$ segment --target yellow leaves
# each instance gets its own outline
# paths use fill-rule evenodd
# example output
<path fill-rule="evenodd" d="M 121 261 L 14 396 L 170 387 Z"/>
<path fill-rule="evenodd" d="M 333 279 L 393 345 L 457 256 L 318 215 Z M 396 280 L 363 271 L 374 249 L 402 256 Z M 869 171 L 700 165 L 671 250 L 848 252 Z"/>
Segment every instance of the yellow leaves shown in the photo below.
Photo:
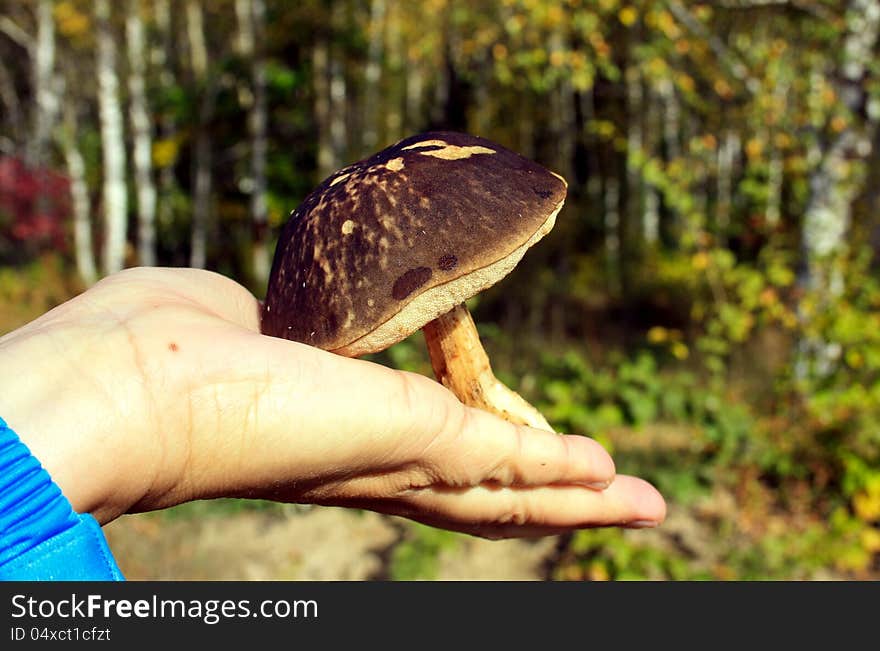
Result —
<path fill-rule="evenodd" d="M 557 4 L 553 4 L 547 11 L 547 22 L 549 26 L 554 27 L 562 23 L 565 17 L 565 13 L 561 6 Z"/>
<path fill-rule="evenodd" d="M 673 357 L 681 361 L 689 358 L 689 349 L 687 345 L 682 342 L 683 334 L 680 330 L 674 329 L 670 329 L 660 326 L 655 326 L 650 328 L 647 334 L 647 338 L 650 343 L 657 345 L 666 343 L 670 343 L 669 350 Z"/>
<path fill-rule="evenodd" d="M 710 263 L 710 259 L 709 254 L 703 251 L 698 252 L 692 257 L 691 262 L 693 268 L 698 271 L 702 271 L 708 268 Z"/>
<path fill-rule="evenodd" d="M 839 133 L 843 131 L 847 128 L 848 124 L 847 120 L 843 117 L 839 115 L 835 115 L 831 120 L 829 125 L 832 131 L 836 133 Z"/>
<path fill-rule="evenodd" d="M 564 52 L 557 50 L 550 53 L 549 61 L 552 67 L 560 68 L 564 65 L 566 61 L 566 57 Z"/>
<path fill-rule="evenodd" d="M 767 287 L 760 293 L 759 298 L 759 302 L 762 306 L 766 307 L 770 307 L 778 303 L 779 299 L 778 295 L 775 289 L 771 287 Z"/>
<path fill-rule="evenodd" d="M 714 81 L 713 86 L 714 90 L 721 98 L 728 99 L 733 96 L 734 92 L 733 88 L 724 78 L 719 78 Z"/>
<path fill-rule="evenodd" d="M 506 60 L 508 53 L 507 47 L 501 43 L 495 43 L 492 48 L 492 52 L 494 59 L 498 61 L 502 61 Z"/>
<path fill-rule="evenodd" d="M 648 75 L 654 78 L 662 78 L 668 73 L 668 65 L 661 57 L 653 57 L 646 63 L 646 71 Z"/>
<path fill-rule="evenodd" d="M 589 40 L 596 53 L 602 58 L 607 58 L 611 51 L 611 49 L 607 42 L 602 35 L 597 32 L 589 34 Z"/>
<path fill-rule="evenodd" d="M 863 491 L 856 494 L 853 498 L 853 507 L 857 516 L 864 521 L 871 522 L 880 521 L 880 490 L 875 491 Z"/>
<path fill-rule="evenodd" d="M 609 140 L 616 134 L 616 128 L 613 122 L 606 120 L 594 120 L 590 122 L 590 131 L 603 139 Z"/>
<path fill-rule="evenodd" d="M 676 82 L 679 88 L 683 91 L 687 93 L 692 93 L 695 89 L 695 83 L 692 77 L 691 77 L 685 73 L 679 73 L 676 77 Z"/>
<path fill-rule="evenodd" d="M 779 132 L 774 135 L 774 144 L 777 148 L 781 150 L 785 150 L 791 148 L 795 143 L 792 137 L 787 133 L 783 132 Z"/>
<path fill-rule="evenodd" d="M 764 149 L 764 142 L 758 138 L 754 137 L 748 140 L 745 146 L 746 154 L 750 161 L 754 161 L 760 158 Z"/>
<path fill-rule="evenodd" d="M 662 343 L 668 340 L 669 332 L 666 328 L 659 326 L 655 326 L 650 328 L 647 334 L 648 342 L 655 344 Z"/>
<path fill-rule="evenodd" d="M 845 358 L 846 362 L 852 369 L 857 369 L 861 368 L 864 364 L 864 357 L 860 351 L 854 349 L 850 349 L 846 351 Z"/>
<path fill-rule="evenodd" d="M 824 84 L 820 95 L 822 103 L 826 108 L 833 106 L 837 101 L 837 94 L 831 86 Z"/>
<path fill-rule="evenodd" d="M 66 0 L 57 4 L 54 9 L 54 15 L 59 33 L 67 37 L 72 38 L 80 37 L 90 32 L 90 20 L 88 15 L 79 11 L 74 2 Z"/>
<path fill-rule="evenodd" d="M 593 560 L 587 568 L 587 578 L 592 581 L 609 581 L 611 577 L 604 562 L 600 560 Z"/>
<path fill-rule="evenodd" d="M 880 530 L 873 528 L 866 528 L 861 532 L 860 541 L 864 550 L 870 553 L 876 553 L 880 552 Z"/>
<path fill-rule="evenodd" d="M 180 143 L 175 138 L 157 140 L 153 143 L 152 152 L 153 163 L 156 168 L 160 169 L 169 167 L 175 164 L 178 156 Z"/>
<path fill-rule="evenodd" d="M 673 40 L 678 39 L 681 35 L 681 31 L 671 13 L 664 10 L 658 13 L 657 18 L 657 26 L 664 34 L 668 38 Z"/>
<path fill-rule="evenodd" d="M 670 349 L 671 354 L 678 360 L 683 360 L 689 358 L 689 349 L 684 343 L 680 342 L 674 342 Z"/>
<path fill-rule="evenodd" d="M 621 23 L 622 24 L 627 27 L 632 26 L 638 18 L 638 12 L 633 6 L 624 6 L 618 13 L 618 18 Z"/>

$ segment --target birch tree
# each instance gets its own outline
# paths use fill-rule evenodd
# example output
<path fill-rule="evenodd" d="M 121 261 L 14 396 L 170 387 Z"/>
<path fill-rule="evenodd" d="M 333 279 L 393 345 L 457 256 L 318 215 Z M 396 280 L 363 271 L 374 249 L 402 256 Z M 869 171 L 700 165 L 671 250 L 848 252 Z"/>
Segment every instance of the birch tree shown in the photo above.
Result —
<path fill-rule="evenodd" d="M 77 110 L 77 102 L 69 97 L 64 106 L 63 125 L 60 130 L 59 139 L 64 156 L 68 175 L 70 180 L 71 206 L 73 218 L 73 227 L 75 260 L 78 274 L 87 287 L 95 283 L 98 275 L 95 263 L 91 215 L 92 209 L 88 185 L 86 178 L 86 167 L 76 135 L 80 116 Z"/>
<path fill-rule="evenodd" d="M 365 73 L 365 96 L 364 103 L 365 113 L 363 135 L 363 147 L 366 152 L 373 151 L 377 146 L 379 139 L 379 115 L 381 92 L 380 85 L 384 44 L 384 35 L 386 4 L 385 0 L 371 0 L 370 7 L 370 15 L 368 36 L 369 40 Z"/>
<path fill-rule="evenodd" d="M 214 112 L 214 93 L 212 80 L 207 77 L 207 49 L 204 30 L 202 9 L 199 0 L 187 0 L 186 9 L 187 31 L 191 67 L 195 82 L 200 88 L 200 96 L 193 156 L 193 173 L 194 181 L 191 236 L 190 267 L 204 268 L 207 261 L 207 232 L 211 208 L 210 203 L 212 187 L 212 149 L 208 124 Z"/>
<path fill-rule="evenodd" d="M 236 11 L 238 22 L 240 54 L 245 61 L 250 61 L 250 93 L 248 121 L 250 137 L 250 211 L 253 228 L 252 259 L 254 281 L 262 286 L 268 278 L 270 264 L 267 240 L 268 222 L 266 165 L 268 146 L 268 117 L 266 87 L 266 68 L 264 48 L 265 32 L 265 8 L 263 0 L 236 0 Z"/>
<path fill-rule="evenodd" d="M 111 6 L 109 0 L 96 0 L 94 7 L 97 24 L 97 57 L 96 62 L 98 86 L 98 97 L 103 169 L 103 187 L 102 194 L 104 215 L 103 252 L 103 272 L 108 275 L 118 271 L 124 267 L 128 200 L 126 185 L 126 162 L 122 110 L 119 95 L 119 79 L 116 67 L 116 46 L 110 22 Z"/>
<path fill-rule="evenodd" d="M 170 7 L 170 0 L 155 0 L 153 7 L 155 21 L 158 37 L 154 42 L 151 59 L 156 69 L 159 86 L 170 89 L 176 82 L 172 68 L 172 57 L 174 53 L 176 40 L 173 28 Z M 157 164 L 159 168 L 158 179 L 159 191 L 157 199 L 157 221 L 164 226 L 169 225 L 173 218 L 173 198 L 178 190 L 174 172 L 174 164 L 176 156 L 171 156 Z M 176 153 L 177 125 L 172 111 L 165 110 L 158 115 L 158 133 L 160 142 Z"/>
<path fill-rule="evenodd" d="M 846 235 L 850 226 L 852 203 L 863 185 L 865 177 L 864 165 L 872 153 L 872 144 L 880 117 L 880 101 L 867 95 L 865 76 L 873 74 L 874 54 L 880 33 L 880 5 L 872 0 L 851 0 L 846 12 L 846 29 L 840 65 L 825 74 L 849 114 L 847 123 L 825 147 L 814 151 L 821 157 L 809 180 L 810 196 L 804 217 L 803 246 L 806 263 L 800 283 L 813 294 L 808 300 L 816 301 L 819 309 L 825 309 L 843 290 L 843 280 L 838 261 L 846 246 Z M 833 342 L 810 338 L 801 343 L 801 352 L 796 371 L 801 378 L 811 370 L 820 375 L 827 372 L 839 353 L 839 347 Z M 811 311 L 801 309 L 801 315 L 809 321 Z"/>
<path fill-rule="evenodd" d="M 140 11 L 140 0 L 129 0 L 127 10 L 126 27 L 129 73 L 130 114 L 133 142 L 134 183 L 136 191 L 138 211 L 138 258 L 141 265 L 155 266 L 156 258 L 155 227 L 156 205 L 156 189 L 153 181 L 152 158 L 152 126 L 148 111 L 145 83 L 146 55 L 144 40 L 144 29 Z"/>
<path fill-rule="evenodd" d="M 55 60 L 56 44 L 54 18 L 52 14 L 53 0 L 39 0 L 36 13 L 37 31 L 33 61 L 34 94 L 36 98 L 36 108 L 34 115 L 33 135 L 30 143 L 28 161 L 29 165 L 36 166 L 43 164 L 51 134 L 57 115 L 59 103 L 54 83 L 55 79 Z"/>

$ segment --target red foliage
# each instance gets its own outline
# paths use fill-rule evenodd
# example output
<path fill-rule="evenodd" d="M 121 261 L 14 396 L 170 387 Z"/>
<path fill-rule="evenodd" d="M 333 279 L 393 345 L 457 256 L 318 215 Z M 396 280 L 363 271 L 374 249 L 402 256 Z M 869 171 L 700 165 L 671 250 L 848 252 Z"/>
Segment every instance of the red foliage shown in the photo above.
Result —
<path fill-rule="evenodd" d="M 30 248 L 63 250 L 67 243 L 65 226 L 70 214 L 70 185 L 67 177 L 47 168 L 28 168 L 20 158 L 9 156 L 0 156 L 0 238 L 11 240 L 13 244 L 26 245 Z"/>

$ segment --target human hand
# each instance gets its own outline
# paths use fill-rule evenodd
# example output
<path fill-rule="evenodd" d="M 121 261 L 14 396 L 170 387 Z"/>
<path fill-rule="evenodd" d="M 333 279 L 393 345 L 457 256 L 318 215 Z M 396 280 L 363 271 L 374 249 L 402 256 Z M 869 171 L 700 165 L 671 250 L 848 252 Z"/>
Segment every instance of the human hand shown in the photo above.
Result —
<path fill-rule="evenodd" d="M 90 512 L 103 524 L 123 514 L 164 508 L 194 499 L 233 496 L 362 508 L 406 517 L 440 527 L 492 538 L 546 535 L 592 526 L 652 526 L 665 518 L 665 501 L 648 482 L 615 474 L 613 461 L 599 444 L 586 437 L 554 434 L 508 423 L 488 413 L 461 405 L 444 387 L 428 378 L 337 355 L 304 345 L 259 334 L 259 302 L 242 286 L 218 274 L 194 269 L 137 268 L 116 274 L 29 324 L 0 338 L 0 413 L 28 446 L 79 512 Z"/>

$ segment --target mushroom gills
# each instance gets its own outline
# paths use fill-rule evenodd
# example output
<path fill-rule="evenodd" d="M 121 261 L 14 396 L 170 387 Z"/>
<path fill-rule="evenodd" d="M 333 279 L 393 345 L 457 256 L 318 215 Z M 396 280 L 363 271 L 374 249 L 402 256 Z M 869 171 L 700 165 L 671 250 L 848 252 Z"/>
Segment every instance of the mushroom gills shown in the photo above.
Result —
<path fill-rule="evenodd" d="M 550 431 L 554 431 L 542 414 L 517 393 L 509 388 L 496 378 L 480 341 L 474 322 L 466 305 L 462 303 L 443 315 L 426 324 L 422 328 L 436 379 L 450 390 L 464 404 L 491 412 L 511 422 Z"/>

